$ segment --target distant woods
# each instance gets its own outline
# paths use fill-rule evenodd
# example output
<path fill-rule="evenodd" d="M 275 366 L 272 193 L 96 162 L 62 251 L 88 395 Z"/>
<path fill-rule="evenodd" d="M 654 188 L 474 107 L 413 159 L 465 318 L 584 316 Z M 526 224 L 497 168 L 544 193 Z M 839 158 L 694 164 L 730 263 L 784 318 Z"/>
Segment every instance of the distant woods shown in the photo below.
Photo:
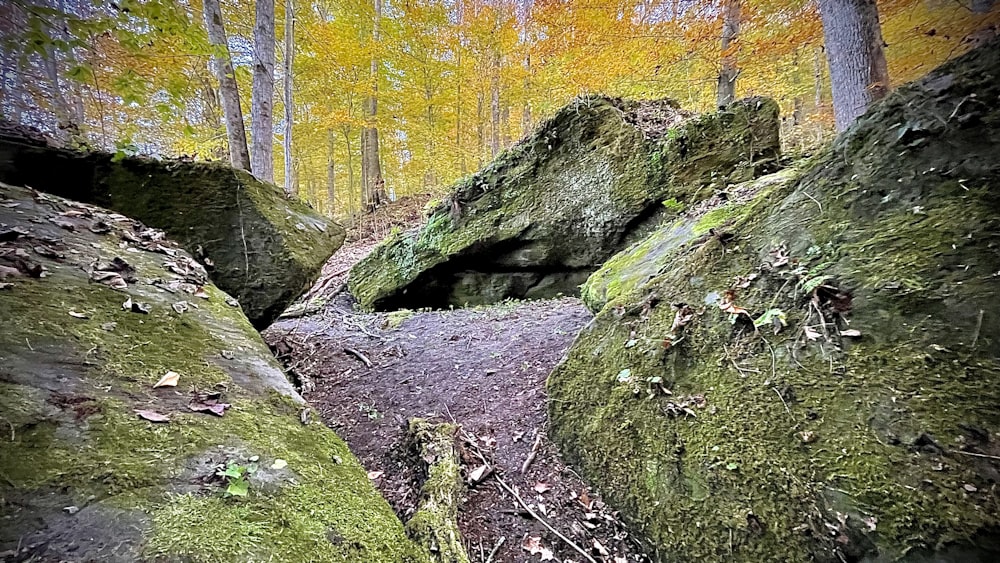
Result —
<path fill-rule="evenodd" d="M 226 160 L 280 186 L 329 215 L 358 214 L 400 195 L 441 192 L 454 180 L 477 169 L 577 95 L 591 92 L 624 97 L 673 97 L 688 109 L 706 111 L 748 95 L 770 95 L 782 105 L 785 143 L 792 150 L 810 147 L 851 122 L 870 101 L 984 40 L 1000 25 L 1000 10 L 991 0 L 713 0 L 636 0 L 609 4 L 584 0 L 317 0 L 309 2 L 286 0 L 16 0 L 0 3 L 0 112 L 3 118 L 45 130 L 68 143 L 120 153 Z"/>

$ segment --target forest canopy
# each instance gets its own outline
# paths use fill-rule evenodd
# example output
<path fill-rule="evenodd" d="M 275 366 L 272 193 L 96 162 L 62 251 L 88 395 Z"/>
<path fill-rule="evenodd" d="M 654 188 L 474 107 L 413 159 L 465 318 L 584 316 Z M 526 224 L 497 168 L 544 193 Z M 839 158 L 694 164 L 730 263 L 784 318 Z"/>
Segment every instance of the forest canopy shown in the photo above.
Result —
<path fill-rule="evenodd" d="M 357 0 L 271 1 L 271 25 L 277 64 L 271 60 L 273 121 L 253 122 L 271 137 L 251 131 L 252 93 L 260 36 L 260 1 L 232 0 L 219 3 L 226 36 L 223 46 L 208 38 L 203 0 L 13 0 L 0 6 L 2 41 L 2 118 L 39 129 L 75 145 L 118 153 L 214 160 L 230 159 L 222 100 L 212 57 L 229 57 L 251 146 L 273 160 L 273 181 L 331 216 L 353 213 L 378 200 L 360 192 L 365 178 L 377 178 L 388 198 L 417 193 L 442 193 L 453 181 L 476 170 L 576 96 L 592 92 L 615 97 L 676 99 L 686 110 L 705 111 L 715 108 L 720 74 L 728 63 L 737 97 L 764 95 L 774 98 L 782 109 L 784 142 L 793 151 L 813 146 L 833 133 L 830 82 L 819 10 L 815 1 L 791 0 L 623 0 Z M 886 0 L 877 2 L 891 85 L 907 82 L 975 45 L 1000 24 L 1000 10 L 983 0 Z M 727 15 L 734 24 L 725 39 Z"/>

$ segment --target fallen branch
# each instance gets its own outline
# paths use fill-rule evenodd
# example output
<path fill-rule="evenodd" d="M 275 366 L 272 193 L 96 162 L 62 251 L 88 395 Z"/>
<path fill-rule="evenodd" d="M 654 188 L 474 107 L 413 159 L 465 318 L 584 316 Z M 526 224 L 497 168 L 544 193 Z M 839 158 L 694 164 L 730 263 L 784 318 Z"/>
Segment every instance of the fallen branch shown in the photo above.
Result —
<path fill-rule="evenodd" d="M 954 450 L 951 450 L 951 453 L 955 453 L 963 455 L 971 456 L 989 459 L 994 460 L 1000 460 L 1000 456 L 996 456 L 984 454 Z"/>
<path fill-rule="evenodd" d="M 485 563 L 492 563 L 493 560 L 496 554 L 507 538 L 505 536 L 501 536 L 499 540 L 485 560 Z"/>
<path fill-rule="evenodd" d="M 427 465 L 427 477 L 421 488 L 421 497 L 416 511 L 406 525 L 407 534 L 415 541 L 427 549 L 433 561 L 444 563 L 471 563 L 468 554 L 463 544 L 457 522 L 458 505 L 461 501 L 464 486 L 460 472 L 461 467 L 455 445 L 455 435 L 459 427 L 453 424 L 437 423 L 418 418 L 409 420 L 409 432 L 420 453 L 420 457 Z"/>
<path fill-rule="evenodd" d="M 542 433 L 543 432 L 536 430 L 536 438 L 530 452 L 521 467 L 521 473 L 524 474 L 526 473 L 530 465 L 536 457 L 541 444 L 542 437 Z"/>
<path fill-rule="evenodd" d="M 506 484 L 497 473 L 494 477 L 499 485 L 514 497 L 526 512 L 556 536 L 583 556 L 591 563 L 597 563 L 597 561 L 578 545 L 554 528 L 549 524 L 529 507 L 516 491 Z"/>
<path fill-rule="evenodd" d="M 372 368 L 373 364 L 368 357 L 367 358 L 364 354 L 357 350 L 352 348 L 344 348 L 344 352 L 350 354 L 354 356 L 365 364 L 367 368 Z"/>

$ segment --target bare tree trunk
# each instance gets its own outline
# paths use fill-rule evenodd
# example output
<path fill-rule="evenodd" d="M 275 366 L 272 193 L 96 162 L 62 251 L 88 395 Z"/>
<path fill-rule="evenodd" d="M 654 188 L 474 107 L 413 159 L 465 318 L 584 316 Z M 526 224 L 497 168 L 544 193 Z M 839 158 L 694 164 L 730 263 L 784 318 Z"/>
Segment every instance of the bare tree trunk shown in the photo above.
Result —
<path fill-rule="evenodd" d="M 741 9 L 740 0 L 725 0 L 723 8 L 723 24 L 721 44 L 722 51 L 721 66 L 718 78 L 717 101 L 717 106 L 721 108 L 729 105 L 735 100 L 736 82 L 739 72 L 737 65 L 736 48 L 735 44 L 738 39 L 740 29 Z"/>
<path fill-rule="evenodd" d="M 483 153 L 485 146 L 485 119 L 484 115 L 485 109 L 485 93 L 480 89 L 477 93 L 477 167 L 482 169 L 483 163 Z"/>
<path fill-rule="evenodd" d="M 350 127 L 345 127 L 343 131 L 345 139 L 347 154 L 348 182 L 345 199 L 348 203 L 347 211 L 349 215 L 354 215 L 354 204 L 355 200 L 353 196 L 354 194 L 355 177 L 353 165 L 353 152 L 351 144 L 351 132 Z"/>
<path fill-rule="evenodd" d="M 814 77 L 815 87 L 814 98 L 815 110 L 818 112 L 822 104 L 823 75 L 822 64 L 822 55 L 823 47 L 817 47 L 814 53 Z"/>
<path fill-rule="evenodd" d="M 379 148 L 379 136 L 376 124 L 377 114 L 379 58 L 373 54 L 370 64 L 370 79 L 372 83 L 372 90 L 365 103 L 366 121 L 366 127 L 362 132 L 362 195 L 364 209 L 370 211 L 378 207 L 385 199 L 384 183 L 381 172 Z M 382 8 L 382 0 L 374 0 L 375 12 L 372 39 L 373 45 L 377 47 L 380 37 L 380 24 Z"/>
<path fill-rule="evenodd" d="M 500 131 L 501 115 L 500 92 L 500 56 L 498 52 L 494 54 L 492 67 L 491 80 L 491 156 L 496 157 L 500 150 Z"/>
<path fill-rule="evenodd" d="M 877 8 L 874 0 L 820 0 L 819 2 L 831 79 L 836 127 L 839 132 L 845 130 L 865 111 L 869 104 L 885 96 L 889 86 L 889 77 L 883 49 L 884 44 L 879 23 Z"/>
<path fill-rule="evenodd" d="M 284 47 L 284 133 L 283 147 L 284 151 L 285 184 L 284 189 L 286 196 L 296 196 L 297 189 L 293 167 L 292 151 L 293 147 L 293 130 L 294 112 L 293 87 L 294 37 L 294 9 L 293 0 L 285 0 Z"/>
<path fill-rule="evenodd" d="M 251 171 L 259 179 L 273 183 L 273 107 L 275 56 L 275 37 L 274 0 L 256 0 L 256 20 L 254 32 L 254 54 L 251 111 Z"/>
<path fill-rule="evenodd" d="M 336 195 L 335 186 L 336 173 L 335 168 L 335 134 L 333 129 L 327 129 L 327 198 L 329 209 L 329 215 L 333 216 L 335 212 Z"/>
<path fill-rule="evenodd" d="M 233 167 L 249 171 L 251 166 L 237 84 L 231 60 L 220 7 L 219 0 L 203 0 L 204 15 L 209 41 L 213 48 L 212 66 L 219 84 L 219 92 L 221 96 L 229 147 L 230 159 Z"/>

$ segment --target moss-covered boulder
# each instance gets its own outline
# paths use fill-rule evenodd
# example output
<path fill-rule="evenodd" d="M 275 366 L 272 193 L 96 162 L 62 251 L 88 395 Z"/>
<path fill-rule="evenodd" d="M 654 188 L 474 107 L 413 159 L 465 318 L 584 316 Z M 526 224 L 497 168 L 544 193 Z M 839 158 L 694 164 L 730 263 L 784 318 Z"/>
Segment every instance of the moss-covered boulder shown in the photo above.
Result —
<path fill-rule="evenodd" d="M 507 298 L 531 298 L 577 293 L 579 285 L 610 256 L 669 211 L 661 202 L 677 206 L 690 205 L 726 188 L 730 182 L 746 180 L 774 166 L 779 152 L 777 107 L 774 101 L 758 98 L 739 101 L 719 113 L 694 117 L 679 110 L 671 101 L 633 102 L 594 97 L 576 100 L 480 172 L 460 182 L 448 198 L 432 210 L 425 225 L 416 232 L 401 233 L 385 242 L 351 271 L 350 288 L 363 307 L 379 309 L 492 303 Z"/>
<path fill-rule="evenodd" d="M 135 157 L 118 158 L 108 153 L 72 151 L 55 147 L 16 128 L 0 127 L 0 182 L 27 186 L 74 200 L 103 206 L 163 230 L 206 266 L 214 284 L 238 299 L 247 316 L 258 329 L 266 327 L 296 298 L 313 284 L 324 262 L 343 243 L 345 232 L 338 224 L 320 216 L 300 202 L 285 199 L 279 187 L 258 181 L 249 174 L 218 163 L 166 161 Z"/>
<path fill-rule="evenodd" d="M 402 525 L 341 439 L 320 424 L 308 422 L 304 405 L 235 301 L 206 280 L 205 271 L 162 234 L 121 215 L 38 192 L 0 184 L 0 559 L 15 561 L 335 561 L 374 562 L 425 561 L 427 554 L 409 540 Z"/>
<path fill-rule="evenodd" d="M 916 83 L 898 88 L 796 175 L 747 192 L 747 203 L 682 218 L 614 258 L 588 282 L 589 303 L 601 310 L 548 380 L 551 434 L 564 453 L 644 535 L 661 561 L 995 561 L 1000 551 L 1000 314 L 995 300 L 1000 280 L 1000 46 L 995 43 L 953 61 Z"/>

